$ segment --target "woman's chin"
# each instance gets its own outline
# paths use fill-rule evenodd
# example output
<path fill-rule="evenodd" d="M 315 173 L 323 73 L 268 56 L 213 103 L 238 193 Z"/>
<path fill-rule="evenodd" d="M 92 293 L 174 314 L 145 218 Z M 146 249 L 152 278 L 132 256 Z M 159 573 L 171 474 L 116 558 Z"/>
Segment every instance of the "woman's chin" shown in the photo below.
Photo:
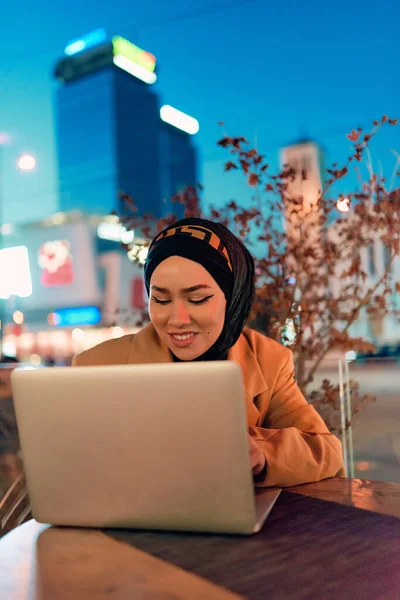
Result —
<path fill-rule="evenodd" d="M 185 361 L 190 361 L 194 360 L 203 354 L 206 351 L 200 351 L 193 348 L 178 348 L 174 346 L 169 345 L 169 348 L 174 355 L 180 360 Z"/>
<path fill-rule="evenodd" d="M 200 354 L 195 352 L 192 351 L 194 350 L 188 351 L 184 351 L 180 350 L 178 351 L 175 349 L 171 349 L 171 350 L 176 357 L 180 360 L 185 361 L 190 361 L 194 360 L 200 356 Z"/>

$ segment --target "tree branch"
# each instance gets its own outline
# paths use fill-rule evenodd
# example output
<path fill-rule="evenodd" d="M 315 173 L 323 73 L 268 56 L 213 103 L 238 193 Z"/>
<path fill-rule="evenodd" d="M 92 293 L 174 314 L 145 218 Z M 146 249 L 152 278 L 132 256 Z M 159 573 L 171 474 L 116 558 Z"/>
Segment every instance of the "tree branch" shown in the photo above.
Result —
<path fill-rule="evenodd" d="M 383 283 L 390 273 L 393 262 L 396 255 L 393 253 L 389 264 L 381 278 L 378 281 L 366 294 L 363 299 L 359 302 L 358 306 L 352 311 L 352 315 L 344 328 L 341 332 L 342 334 L 346 334 L 356 319 L 360 311 L 371 299 L 373 295 Z M 335 340 L 331 340 L 321 355 L 317 360 L 311 369 L 304 384 L 304 387 L 311 383 L 316 372 L 322 361 L 334 345 Z"/>

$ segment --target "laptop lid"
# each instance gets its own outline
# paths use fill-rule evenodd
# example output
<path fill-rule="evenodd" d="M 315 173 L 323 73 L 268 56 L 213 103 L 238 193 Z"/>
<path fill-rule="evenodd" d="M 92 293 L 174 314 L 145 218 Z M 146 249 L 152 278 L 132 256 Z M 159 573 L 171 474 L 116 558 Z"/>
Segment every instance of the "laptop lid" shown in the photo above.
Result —
<path fill-rule="evenodd" d="M 255 505 L 248 447 L 246 414 L 240 366 L 231 361 L 217 362 L 132 365 L 102 367 L 56 368 L 33 370 L 14 370 L 12 384 L 27 481 L 34 517 L 39 521 L 59 525 L 204 531 L 234 533 L 251 533 L 255 525 Z"/>

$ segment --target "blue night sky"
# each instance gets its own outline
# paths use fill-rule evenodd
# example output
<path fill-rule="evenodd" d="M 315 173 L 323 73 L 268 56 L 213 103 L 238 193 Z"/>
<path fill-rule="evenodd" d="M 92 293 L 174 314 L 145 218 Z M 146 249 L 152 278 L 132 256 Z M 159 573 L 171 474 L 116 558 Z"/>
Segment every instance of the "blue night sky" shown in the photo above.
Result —
<path fill-rule="evenodd" d="M 365 126 L 384 114 L 400 117 L 400 84 L 398 60 L 398 0 L 345 0 L 328 3 L 316 0 L 276 2 L 261 0 L 195 0 L 190 3 L 180 0 L 170 3 L 155 0 L 147 7 L 125 0 L 112 3 L 101 0 L 87 0 L 83 3 L 76 0 L 19 0 L 2 8 L 0 27 L 0 132 L 11 138 L 3 153 L 3 168 L 0 174 L 4 221 L 27 221 L 41 218 L 57 210 L 57 169 L 52 111 L 54 90 L 57 84 L 51 76 L 53 66 L 68 41 L 103 26 L 109 35 L 119 34 L 156 55 L 159 67 L 159 78 L 156 85 L 164 103 L 170 104 L 198 118 L 201 129 L 196 139 L 201 151 L 201 180 L 205 187 L 205 200 L 219 204 L 232 198 L 245 201 L 250 193 L 240 176 L 222 173 L 226 153 L 215 145 L 222 132 L 217 122 L 224 121 L 223 131 L 257 140 L 259 148 L 276 166 L 279 147 L 307 134 L 324 145 L 328 162 L 345 158 L 351 145 L 344 136 L 352 127 Z M 400 150 L 400 128 L 391 128 L 382 133 L 372 147 L 375 166 L 389 177 L 396 161 L 389 148 Z M 37 157 L 38 167 L 35 173 L 19 173 L 15 167 L 15 159 L 21 152 L 30 152 Z"/>

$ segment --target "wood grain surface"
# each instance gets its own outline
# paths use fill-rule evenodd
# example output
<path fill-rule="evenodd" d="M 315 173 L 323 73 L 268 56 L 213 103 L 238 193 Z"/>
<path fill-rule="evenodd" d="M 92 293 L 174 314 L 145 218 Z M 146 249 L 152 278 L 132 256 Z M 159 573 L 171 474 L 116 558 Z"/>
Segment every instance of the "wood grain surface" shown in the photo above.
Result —
<path fill-rule="evenodd" d="M 318 482 L 290 488 L 290 492 L 301 494 L 307 496 L 355 507 L 371 511 L 378 513 L 400 517 L 400 484 L 396 483 L 345 478 L 332 478 Z"/>
<path fill-rule="evenodd" d="M 132 547 L 122 544 L 97 530 L 51 527 L 30 521 L 4 537 L 0 544 L 0 596 L 1 600 L 148 600 L 179 600 L 183 599 L 240 600 L 239 596 Z"/>
<path fill-rule="evenodd" d="M 119 530 L 105 531 L 68 528 L 54 528 L 31 521 L 7 534 L 0 542 L 0 600 L 40 600 L 109 598 L 113 599 L 170 600 L 197 598 L 223 600 L 233 598 L 299 600 L 400 600 L 400 519 L 392 515 L 399 515 L 400 485 L 336 478 L 283 491 L 261 533 L 250 537 Z"/>
<path fill-rule="evenodd" d="M 252 600 L 276 599 L 321 600 L 400 600 L 400 520 L 394 517 L 377 514 L 372 512 L 283 491 L 261 533 L 248 538 L 145 532 L 119 531 L 107 532 L 113 537 L 160 558 L 212 581 Z"/>

